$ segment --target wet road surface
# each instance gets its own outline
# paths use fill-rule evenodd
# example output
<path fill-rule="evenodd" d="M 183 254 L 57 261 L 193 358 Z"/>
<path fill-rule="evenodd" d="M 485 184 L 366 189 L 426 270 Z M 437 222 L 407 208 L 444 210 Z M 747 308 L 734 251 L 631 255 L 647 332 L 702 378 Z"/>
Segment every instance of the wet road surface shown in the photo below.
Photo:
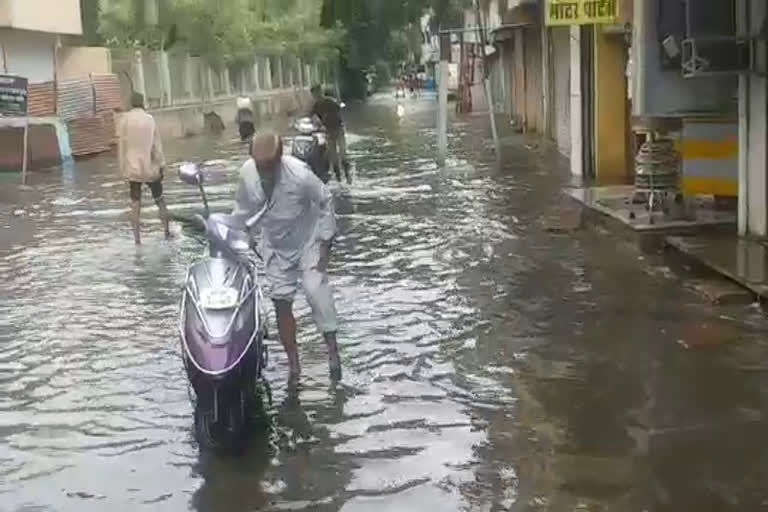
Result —
<path fill-rule="evenodd" d="M 203 249 L 197 236 L 176 225 L 176 239 L 164 244 L 154 211 L 145 212 L 145 247 L 134 249 L 126 216 L 126 191 L 109 157 L 98 157 L 50 174 L 35 174 L 32 190 L 19 191 L 6 175 L 0 196 L 0 287 L 0 510 L 68 511 L 139 510 L 246 511 L 261 510 L 396 511 L 768 510 L 766 424 L 768 369 L 763 312 L 753 307 L 714 308 L 684 289 L 662 261 L 645 256 L 613 234 L 584 229 L 560 235 L 545 229 L 546 219 L 563 215 L 559 190 L 566 182 L 559 157 L 519 136 L 508 138 L 503 168 L 494 167 L 481 117 L 453 125 L 454 158 L 445 170 L 432 163 L 433 113 L 429 101 L 407 102 L 405 120 L 398 121 L 390 98 L 381 97 L 350 113 L 350 143 L 358 174 L 354 187 L 336 190 L 341 233 L 331 270 L 341 318 L 345 383 L 333 389 L 328 383 L 326 353 L 301 301 L 300 339 L 305 379 L 297 394 L 285 391 L 286 360 L 273 341 L 269 376 L 275 395 L 273 432 L 255 436 L 248 454 L 238 459 L 201 456 L 193 440 L 191 409 L 176 336 L 177 302 L 186 264 Z M 213 161 L 208 186 L 215 208 L 228 209 L 244 148 L 233 140 L 192 139 L 169 145 L 173 160 L 199 156 Z M 168 177 L 165 196 L 177 212 L 197 209 L 196 193 Z"/>

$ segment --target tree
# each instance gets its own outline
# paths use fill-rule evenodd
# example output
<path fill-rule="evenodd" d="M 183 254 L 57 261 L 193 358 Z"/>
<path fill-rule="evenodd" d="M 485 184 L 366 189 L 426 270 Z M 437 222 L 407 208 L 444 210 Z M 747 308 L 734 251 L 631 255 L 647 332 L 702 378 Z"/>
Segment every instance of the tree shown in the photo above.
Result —
<path fill-rule="evenodd" d="M 463 16 L 465 10 L 470 8 L 474 5 L 472 0 L 430 0 L 430 6 L 433 14 L 432 19 L 433 29 L 437 30 L 442 29 L 458 28 L 463 26 L 464 20 Z"/>
<path fill-rule="evenodd" d="M 103 44 L 112 47 L 125 48 L 144 47 L 156 49 L 169 47 L 175 37 L 175 25 L 173 21 L 175 0 L 110 0 L 106 8 L 102 9 L 98 0 L 80 0 L 88 4 L 88 12 L 93 14 L 94 8 L 98 14 L 98 26 L 97 31 Z"/>
<path fill-rule="evenodd" d="M 168 49 L 176 45 L 181 45 L 192 54 L 201 57 L 214 67 L 251 63 L 255 54 L 290 54 L 306 58 L 330 58 L 336 55 L 341 33 L 337 27 L 320 28 L 320 11 L 323 0 L 110 0 L 108 9 L 101 12 L 98 8 L 99 0 L 81 0 L 91 27 L 94 15 L 98 20 L 96 32 L 104 43 L 111 47 L 132 48 Z M 157 8 L 157 17 L 149 10 Z"/>
<path fill-rule="evenodd" d="M 365 96 L 365 72 L 398 52 L 396 47 L 402 42 L 399 33 L 411 24 L 418 21 L 426 6 L 428 0 L 324 0 L 321 16 L 321 25 L 328 28 L 340 25 L 345 29 L 339 50 L 339 66 L 341 71 L 342 87 L 345 96 L 360 97 Z"/>
<path fill-rule="evenodd" d="M 100 45 L 105 43 L 99 31 L 100 17 L 101 12 L 99 2 L 99 0 L 80 0 L 80 5 L 83 29 L 83 38 L 87 45 Z"/>
<path fill-rule="evenodd" d="M 254 52 L 251 36 L 250 28 L 255 19 L 253 10 L 245 9 L 242 0 L 175 0 L 174 17 L 178 27 L 178 39 L 192 55 L 202 57 L 210 66 L 217 68 L 253 58 Z"/>
<path fill-rule="evenodd" d="M 306 59 L 322 60 L 336 57 L 343 32 L 338 25 L 326 28 L 320 26 L 320 16 L 321 0 L 262 0 L 263 3 L 256 12 L 256 19 L 251 25 L 250 34 L 254 45 L 261 53 L 278 55 L 287 53 Z"/>
<path fill-rule="evenodd" d="M 391 60 L 402 58 L 404 36 L 411 53 L 418 57 L 420 52 L 420 20 L 424 14 L 431 13 L 433 30 L 452 28 L 463 25 L 463 11 L 472 6 L 472 0 L 324 0 L 321 18 L 321 24 L 325 27 L 332 27 L 340 24 L 344 27 L 339 60 L 343 82 L 343 89 L 346 95 L 360 97 L 364 94 L 364 71 L 373 66 L 380 68 L 381 61 L 388 61 L 390 66 L 400 64 Z"/>

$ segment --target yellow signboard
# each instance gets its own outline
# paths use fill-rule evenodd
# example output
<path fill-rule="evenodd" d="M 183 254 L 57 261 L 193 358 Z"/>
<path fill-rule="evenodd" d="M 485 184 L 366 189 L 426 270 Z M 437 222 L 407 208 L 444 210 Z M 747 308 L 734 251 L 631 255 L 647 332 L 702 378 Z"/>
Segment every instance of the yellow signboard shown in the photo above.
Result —
<path fill-rule="evenodd" d="M 546 22 L 547 26 L 568 25 L 599 24 L 614 24 L 619 22 L 619 0 L 547 0 L 546 13 Z"/>

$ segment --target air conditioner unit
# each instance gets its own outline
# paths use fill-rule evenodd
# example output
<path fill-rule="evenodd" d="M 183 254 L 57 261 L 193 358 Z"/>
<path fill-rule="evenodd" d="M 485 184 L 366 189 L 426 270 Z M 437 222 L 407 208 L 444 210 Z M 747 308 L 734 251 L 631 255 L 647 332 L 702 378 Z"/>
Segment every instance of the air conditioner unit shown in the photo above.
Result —
<path fill-rule="evenodd" d="M 752 41 L 746 38 L 730 37 L 702 37 L 698 38 L 689 38 L 682 41 L 682 65 L 684 77 L 689 78 L 718 75 L 735 74 L 748 71 L 753 67 L 752 54 Z"/>

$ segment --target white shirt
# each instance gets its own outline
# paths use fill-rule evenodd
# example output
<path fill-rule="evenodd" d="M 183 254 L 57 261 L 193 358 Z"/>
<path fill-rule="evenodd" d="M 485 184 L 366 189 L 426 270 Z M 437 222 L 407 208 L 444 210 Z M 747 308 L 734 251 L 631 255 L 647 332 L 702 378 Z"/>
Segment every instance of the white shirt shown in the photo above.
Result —
<path fill-rule="evenodd" d="M 316 240 L 329 241 L 335 236 L 336 226 L 332 195 L 324 185 L 304 162 L 291 156 L 283 156 L 280 164 L 271 198 L 267 199 L 254 160 L 250 159 L 240 169 L 240 181 L 236 195 L 236 205 L 232 215 L 234 221 L 242 225 L 251 217 L 260 212 L 269 201 L 269 208 L 259 223 L 265 259 L 275 258 L 278 269 L 288 271 L 299 265 L 303 254 Z"/>

